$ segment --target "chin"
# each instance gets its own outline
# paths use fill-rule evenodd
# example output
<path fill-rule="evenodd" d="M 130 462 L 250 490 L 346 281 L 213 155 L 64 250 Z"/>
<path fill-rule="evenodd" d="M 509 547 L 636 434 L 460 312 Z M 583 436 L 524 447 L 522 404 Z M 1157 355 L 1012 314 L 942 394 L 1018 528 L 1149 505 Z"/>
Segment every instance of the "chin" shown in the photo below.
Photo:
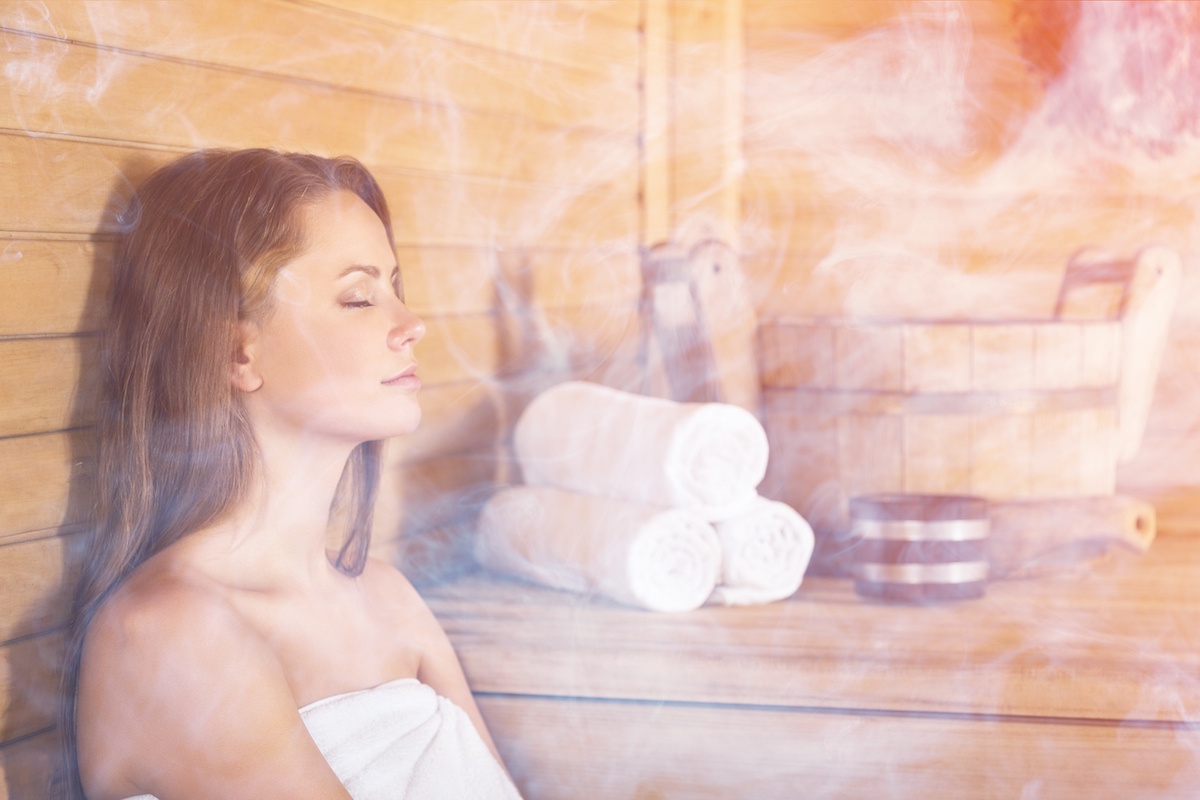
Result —
<path fill-rule="evenodd" d="M 407 417 L 393 426 L 391 426 L 391 431 L 382 438 L 394 438 L 408 435 L 415 431 L 419 426 L 422 419 L 422 415 L 419 408 L 416 413 Z"/>

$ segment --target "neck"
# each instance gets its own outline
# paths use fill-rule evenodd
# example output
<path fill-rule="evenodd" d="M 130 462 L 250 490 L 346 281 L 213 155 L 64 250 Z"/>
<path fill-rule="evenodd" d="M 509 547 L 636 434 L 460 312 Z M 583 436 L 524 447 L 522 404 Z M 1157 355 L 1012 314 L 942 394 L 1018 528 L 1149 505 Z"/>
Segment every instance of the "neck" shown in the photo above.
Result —
<path fill-rule="evenodd" d="M 204 536 L 208 562 L 226 580 L 240 586 L 267 589 L 309 589 L 335 577 L 326 552 L 329 512 L 341 474 L 354 447 L 351 443 L 299 436 L 293 432 L 278 436 L 259 428 L 255 430 L 259 452 L 257 485 L 241 508 L 226 522 Z"/>

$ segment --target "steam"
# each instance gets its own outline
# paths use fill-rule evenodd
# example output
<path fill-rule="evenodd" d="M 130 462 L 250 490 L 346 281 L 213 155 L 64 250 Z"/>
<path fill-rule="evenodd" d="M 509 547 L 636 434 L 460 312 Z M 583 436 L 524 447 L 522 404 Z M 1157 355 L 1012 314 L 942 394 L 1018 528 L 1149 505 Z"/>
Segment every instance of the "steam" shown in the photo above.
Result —
<path fill-rule="evenodd" d="M 749 57 L 747 149 L 756 165 L 780 164 L 778 183 L 757 175 L 758 191 L 784 201 L 773 226 L 755 216 L 763 207 L 751 201 L 746 238 L 776 276 L 809 262 L 810 281 L 785 282 L 774 311 L 798 305 L 801 313 L 976 318 L 1048 317 L 1059 270 L 1076 247 L 1096 243 L 1125 254 L 1153 239 L 1186 250 L 1195 209 L 1171 203 L 1182 193 L 1181 176 L 1195 174 L 1195 150 L 1188 136 L 1173 136 L 1174 157 L 1156 161 L 1133 142 L 1096 132 L 1088 136 L 1066 121 L 1085 118 L 1103 130 L 1121 127 L 1131 110 L 1091 107 L 1085 100 L 1129 93 L 1126 69 L 1091 72 L 1092 63 L 1122 64 L 1129 48 L 1129 15 L 1155 3 L 1082 3 L 1079 30 L 1065 74 L 1045 91 L 1014 45 L 1006 47 L 994 31 L 982 40 L 972 34 L 980 3 L 923 3 L 913 12 L 849 40 L 823 44 L 799 33 L 794 50 L 817 53 L 809 59 L 794 59 L 781 48 Z M 1194 59 L 1185 43 L 1158 60 L 1142 59 L 1145 84 L 1184 74 Z M 1163 106 L 1156 117 L 1170 116 L 1174 94 L 1144 97 L 1140 106 Z M 828 250 L 815 253 L 800 251 L 827 230 Z"/>
<path fill-rule="evenodd" d="M 1196 3 L 1083 2 L 1059 72 L 1044 80 L 1031 70 L 1004 18 L 984 18 L 998 3 L 922 2 L 854 36 L 792 29 L 747 40 L 744 157 L 675 208 L 675 227 L 685 241 L 724 233 L 709 201 L 731 179 L 746 178 L 741 238 L 743 261 L 761 315 L 977 318 L 1048 318 L 1067 257 L 1091 243 L 1125 256 L 1153 240 L 1181 251 L 1186 272 L 1148 441 L 1123 476 L 1135 488 L 1200 484 L 1200 462 L 1186 433 L 1200 429 L 1200 288 L 1193 265 L 1200 246 L 1200 91 Z M 638 136 L 669 137 L 670 131 L 639 131 L 635 62 L 589 39 L 578 17 L 545 2 L 440 4 L 442 16 L 415 31 L 397 24 L 387 42 L 366 34 L 342 54 L 276 47 L 286 61 L 240 66 L 316 79 L 330 58 L 361 59 L 382 65 L 378 84 L 362 92 L 414 100 L 413 116 L 368 128 L 360 155 L 380 175 L 394 209 L 405 271 L 441 269 L 441 260 L 411 267 L 402 252 L 430 251 L 467 267 L 412 294 L 447 356 L 461 361 L 450 417 L 494 437 L 494 451 L 456 449 L 485 464 L 478 485 L 448 499 L 446 475 L 407 483 L 406 523 L 415 531 L 462 526 L 462 509 L 481 506 L 498 482 L 510 480 L 498 445 L 514 415 L 504 405 L 572 376 L 637 390 L 641 382 L 629 369 L 637 327 L 632 310 L 637 259 Z M 78 100 L 99 112 L 123 75 L 119 53 L 98 49 L 86 78 L 66 80 L 63 72 L 71 47 L 57 38 L 55 4 L 22 2 L 4 9 L 5 74 L 17 129 L 38 133 L 73 133 L 57 109 Z M 439 318 L 466 294 L 474 298 L 465 314 L 494 319 L 499 332 L 495 364 L 482 365 Z M 209 146 L 222 130 L 189 117 L 189 108 L 157 97 L 143 121 L 182 120 L 176 149 Z M 150 24 L 129 4 L 88 2 L 87 17 L 101 42 Z M 687 44 L 685 57 L 714 64 L 709 80 L 692 80 L 675 99 L 686 115 L 704 111 L 721 76 L 715 47 Z M 428 164 L 396 163 L 389 154 L 409 135 L 429 145 Z M 697 167 L 730 142 L 717 135 L 680 154 Z M 735 611 L 718 610 L 709 641 L 736 637 Z M 529 57 L 501 72 L 488 42 Z M 1091 645 L 1094 631 L 1048 629 L 1045 636 Z M 429 31 L 457 28 L 480 45 L 452 46 Z M 1183 701 L 1148 689 L 1149 710 Z M 285 145 L 321 150 L 301 129 Z M 169 39 L 186 44 L 192 33 L 182 21 Z M 861 679 L 862 664 L 845 664 L 845 682 Z M 974 697 L 973 675 L 962 674 L 961 697 Z M 438 442 L 421 439 L 421 453 L 435 453 L 452 435 Z M 902 623 L 921 610 L 881 610 Z M 458 105 L 464 87 L 475 87 L 471 108 Z M 263 113 L 283 112 L 290 101 L 281 95 Z M 580 669 L 581 696 L 595 676 Z M 184 44 L 168 60 L 195 57 Z M 546 123 L 520 121 L 536 108 Z M 506 107 L 505 81 L 519 100 Z M 991 687 L 1001 708 L 1005 687 Z"/>

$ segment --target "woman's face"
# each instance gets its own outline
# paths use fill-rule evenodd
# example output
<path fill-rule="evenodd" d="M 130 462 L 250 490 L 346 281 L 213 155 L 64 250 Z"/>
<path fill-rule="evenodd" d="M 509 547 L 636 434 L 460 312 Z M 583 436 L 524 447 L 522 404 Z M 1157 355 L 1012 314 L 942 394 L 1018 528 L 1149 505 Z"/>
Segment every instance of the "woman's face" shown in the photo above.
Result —
<path fill-rule="evenodd" d="M 421 419 L 414 347 L 425 333 L 425 326 L 403 303 L 400 273 L 382 223 L 370 207 L 350 191 L 339 191 L 307 207 L 302 216 L 307 242 L 307 251 L 280 270 L 273 287 L 273 307 L 264 323 L 248 328 L 241 369 L 253 372 L 245 399 L 255 425 L 326 436 L 354 443 L 411 433 Z"/>

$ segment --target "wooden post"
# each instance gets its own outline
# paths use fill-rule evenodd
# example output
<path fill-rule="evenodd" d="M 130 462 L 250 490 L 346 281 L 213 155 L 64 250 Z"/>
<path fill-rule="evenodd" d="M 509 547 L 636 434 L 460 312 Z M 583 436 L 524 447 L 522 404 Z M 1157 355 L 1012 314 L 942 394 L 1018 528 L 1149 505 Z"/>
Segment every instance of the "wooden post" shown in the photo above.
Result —
<path fill-rule="evenodd" d="M 643 248 L 669 240 L 671 235 L 671 191 L 670 168 L 671 138 L 671 49 L 672 25 L 670 0 L 644 0 L 642 7 L 641 114 L 640 139 L 641 154 L 640 177 L 641 214 L 639 240 Z"/>

